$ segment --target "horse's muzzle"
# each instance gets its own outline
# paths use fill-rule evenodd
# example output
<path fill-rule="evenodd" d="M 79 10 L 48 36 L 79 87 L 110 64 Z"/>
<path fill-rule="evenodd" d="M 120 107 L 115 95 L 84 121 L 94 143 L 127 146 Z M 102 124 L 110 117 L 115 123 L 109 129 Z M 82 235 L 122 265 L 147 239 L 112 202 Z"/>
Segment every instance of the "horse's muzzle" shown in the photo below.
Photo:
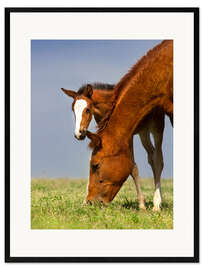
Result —
<path fill-rule="evenodd" d="M 86 199 L 83 201 L 83 205 L 88 205 L 99 204 L 104 206 L 105 204 L 103 200 L 92 200 Z"/>
<path fill-rule="evenodd" d="M 84 140 L 86 136 L 85 134 L 80 134 L 82 135 L 74 135 L 76 139 L 80 140 Z"/>
<path fill-rule="evenodd" d="M 85 129 L 81 129 L 80 128 L 79 133 L 75 133 L 75 135 L 74 135 L 76 139 L 80 140 L 84 140 L 85 139 L 87 130 Z"/>

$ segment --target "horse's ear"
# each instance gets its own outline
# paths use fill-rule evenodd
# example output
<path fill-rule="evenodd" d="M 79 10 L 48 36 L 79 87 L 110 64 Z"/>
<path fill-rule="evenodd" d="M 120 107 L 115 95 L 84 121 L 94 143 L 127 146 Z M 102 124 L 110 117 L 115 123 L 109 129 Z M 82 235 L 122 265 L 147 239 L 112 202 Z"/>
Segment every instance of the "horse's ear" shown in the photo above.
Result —
<path fill-rule="evenodd" d="M 69 90 L 62 88 L 61 89 L 64 93 L 70 97 L 74 98 L 73 99 L 77 96 L 77 92 L 73 91 L 74 90 Z"/>
<path fill-rule="evenodd" d="M 88 84 L 86 88 L 83 93 L 83 95 L 89 98 L 91 98 L 91 97 L 93 93 L 93 89 L 92 85 Z"/>
<path fill-rule="evenodd" d="M 87 136 L 91 141 L 89 145 L 90 148 L 97 149 L 97 150 L 101 148 L 101 140 L 100 136 L 94 133 L 87 131 L 86 134 Z"/>

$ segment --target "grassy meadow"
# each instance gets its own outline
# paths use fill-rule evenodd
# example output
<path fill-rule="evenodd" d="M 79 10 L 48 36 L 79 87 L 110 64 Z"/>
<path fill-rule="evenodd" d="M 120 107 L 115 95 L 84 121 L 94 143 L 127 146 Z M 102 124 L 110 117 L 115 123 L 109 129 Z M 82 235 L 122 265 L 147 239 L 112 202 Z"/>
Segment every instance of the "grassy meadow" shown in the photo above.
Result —
<path fill-rule="evenodd" d="M 152 179 L 142 179 L 141 182 L 142 189 L 145 197 L 147 210 L 139 210 L 135 186 L 132 179 L 128 179 L 112 202 L 106 206 L 96 205 L 81 205 L 86 195 L 87 180 L 50 179 L 32 179 L 31 184 L 31 228 L 34 229 L 173 229 L 173 184 L 172 180 L 162 180 L 162 189 L 163 199 L 162 210 L 156 213 L 152 211 L 153 203 L 153 197 L 154 185 Z"/>

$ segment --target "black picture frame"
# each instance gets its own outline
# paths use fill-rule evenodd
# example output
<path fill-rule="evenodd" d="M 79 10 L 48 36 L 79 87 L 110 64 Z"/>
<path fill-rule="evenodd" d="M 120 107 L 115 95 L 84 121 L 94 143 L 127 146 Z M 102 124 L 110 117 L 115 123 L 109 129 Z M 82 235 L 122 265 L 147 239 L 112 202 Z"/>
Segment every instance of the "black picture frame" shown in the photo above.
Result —
<path fill-rule="evenodd" d="M 90 262 L 105 263 L 113 263 L 152 262 L 199 262 L 199 8 L 171 8 L 173 7 L 165 8 L 17 8 L 5 8 L 5 262 L 67 262 L 71 263 L 75 262 L 80 263 Z M 194 180 L 195 178 L 194 185 L 194 257 L 12 257 L 10 254 L 10 14 L 19 12 L 24 13 L 36 12 L 40 13 L 53 12 L 96 12 L 136 12 L 158 12 L 163 13 L 167 12 L 184 13 L 193 13 L 194 17 Z"/>

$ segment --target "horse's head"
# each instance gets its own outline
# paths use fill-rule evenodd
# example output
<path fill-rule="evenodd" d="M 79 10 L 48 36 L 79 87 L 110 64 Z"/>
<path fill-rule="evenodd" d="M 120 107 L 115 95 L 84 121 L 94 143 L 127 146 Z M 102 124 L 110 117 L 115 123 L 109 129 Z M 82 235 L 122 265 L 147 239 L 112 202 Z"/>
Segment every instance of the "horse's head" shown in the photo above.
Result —
<path fill-rule="evenodd" d="M 94 109 L 92 99 L 91 99 L 93 92 L 92 86 L 88 84 L 84 90 L 81 94 L 72 90 L 68 90 L 63 88 L 61 88 L 65 94 L 72 98 L 73 98 L 72 109 L 74 113 L 75 117 L 75 136 L 78 140 L 82 140 L 86 137 L 86 133 L 90 122 L 92 118 L 93 110 Z"/>
<path fill-rule="evenodd" d="M 87 136 L 91 139 L 91 143 L 94 150 L 93 151 L 90 162 L 90 170 L 88 188 L 88 192 L 87 196 L 85 200 L 86 203 L 92 203 L 96 201 L 103 203 L 107 203 L 113 200 L 119 190 L 129 175 L 132 167 L 132 160 L 130 156 L 130 151 L 129 149 L 118 152 L 118 154 L 114 155 L 107 155 L 108 150 L 108 146 L 103 149 L 101 142 L 101 138 L 96 134 L 94 134 L 88 131 Z"/>

